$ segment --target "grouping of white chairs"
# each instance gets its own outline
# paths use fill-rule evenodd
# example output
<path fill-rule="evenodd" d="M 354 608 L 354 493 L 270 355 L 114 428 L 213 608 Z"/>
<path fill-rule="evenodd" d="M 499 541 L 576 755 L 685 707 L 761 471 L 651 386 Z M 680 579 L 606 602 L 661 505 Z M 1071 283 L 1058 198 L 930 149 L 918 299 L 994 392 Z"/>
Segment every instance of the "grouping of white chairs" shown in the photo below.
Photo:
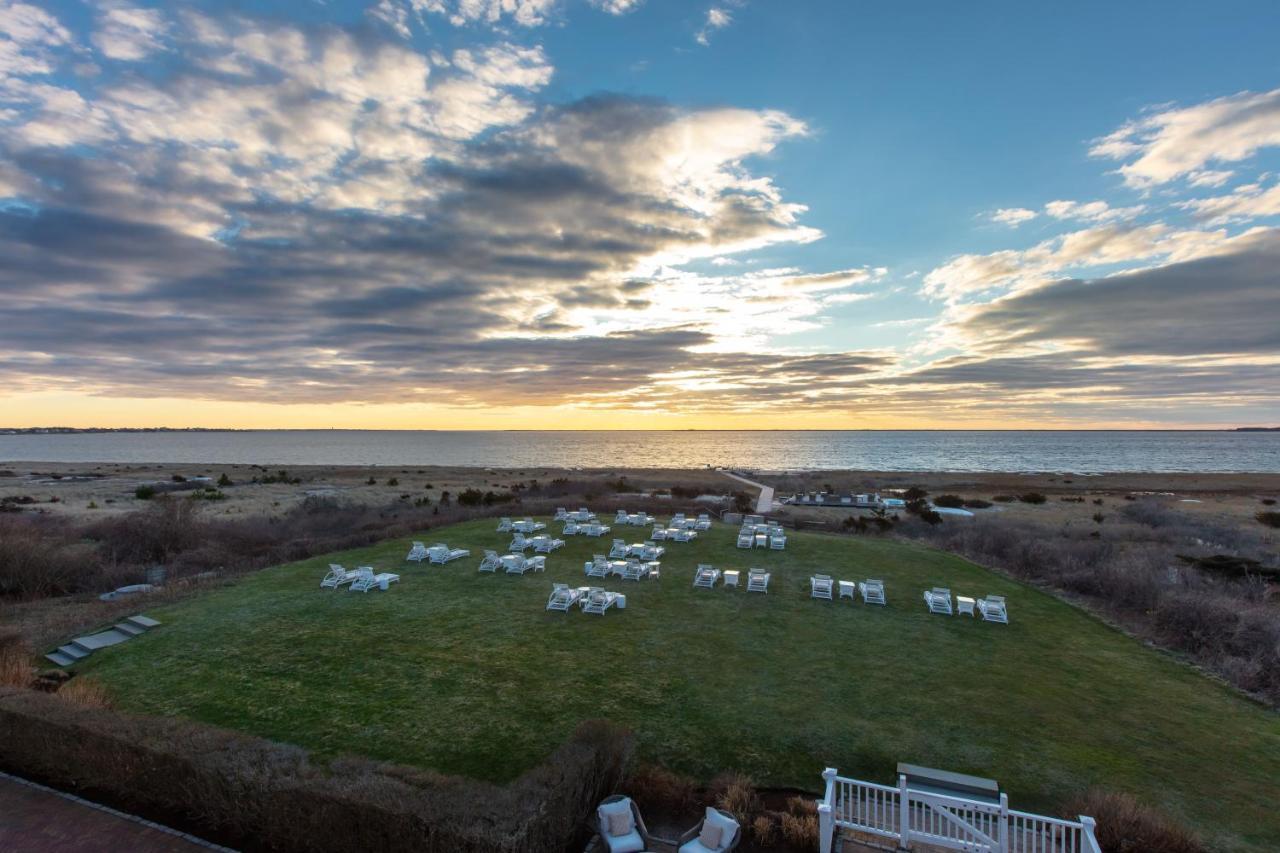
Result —
<path fill-rule="evenodd" d="M 616 513 L 614 521 L 615 524 L 625 526 L 647 526 L 654 523 L 654 517 L 646 512 L 633 513 L 629 513 L 625 510 L 619 509 Z"/>
<path fill-rule="evenodd" d="M 555 510 L 554 521 L 561 521 L 586 522 L 595 520 L 595 514 L 587 508 L 583 507 L 571 512 L 561 506 Z"/>
<path fill-rule="evenodd" d="M 625 580 L 659 579 L 662 565 L 656 560 L 645 561 L 634 557 L 612 558 L 596 554 L 592 560 L 584 562 L 584 573 L 590 577 L 606 578 L 610 576 L 618 576 Z"/>
<path fill-rule="evenodd" d="M 966 596 L 955 596 L 953 609 L 953 598 L 950 588 L 935 587 L 923 593 L 924 600 L 931 613 L 950 616 L 957 613 L 961 615 L 978 616 L 985 621 L 1008 624 L 1008 614 L 1004 596 L 992 595 L 977 599 Z"/>
<path fill-rule="evenodd" d="M 345 584 L 352 592 L 366 592 L 375 588 L 383 590 L 387 590 L 390 584 L 400 581 L 400 575 L 392 573 L 375 573 L 371 567 L 366 566 L 358 567 L 354 570 L 347 570 L 339 564 L 330 564 L 329 571 L 319 584 L 323 588 L 337 589 Z"/>
<path fill-rule="evenodd" d="M 514 531 L 523 534 L 529 534 L 546 528 L 545 523 L 535 521 L 531 518 L 526 517 L 517 521 L 513 521 L 508 517 L 501 517 L 497 529 L 498 532 L 510 532 Z"/>
<path fill-rule="evenodd" d="M 607 797 L 598 807 L 596 817 L 596 830 L 606 853 L 634 853 L 654 849 L 654 839 L 650 834 L 638 808 L 630 798 L 620 795 Z M 742 838 L 742 830 L 737 820 L 727 811 L 708 806 L 702 819 L 677 839 L 678 853 L 726 853 L 737 848 Z"/>
<path fill-rule="evenodd" d="M 467 549 L 451 548 L 445 543 L 437 543 L 427 547 L 421 542 L 415 541 L 406 559 L 408 561 L 420 562 L 425 559 L 434 564 L 443 564 L 469 556 L 471 552 Z"/>
<path fill-rule="evenodd" d="M 524 574 L 528 572 L 545 571 L 546 557 L 540 556 L 527 557 L 522 553 L 510 553 L 506 555 L 500 555 L 495 551 L 487 549 L 478 569 L 479 572 L 496 573 L 500 570 L 508 574 Z"/>
<path fill-rule="evenodd" d="M 601 537 L 610 532 L 611 528 L 598 522 L 592 522 L 577 525 L 576 533 L 590 537 L 597 538 Z"/>
<path fill-rule="evenodd" d="M 869 579 L 859 582 L 838 580 L 827 574 L 816 574 L 810 577 L 811 597 L 828 600 L 848 598 L 855 601 L 860 596 L 865 603 L 884 606 L 886 602 L 884 583 L 878 579 Z"/>
<path fill-rule="evenodd" d="M 598 587 L 571 587 L 567 584 L 554 583 L 546 607 L 548 611 L 568 612 L 576 603 L 582 612 L 602 615 L 611 608 L 625 609 L 626 599 L 625 595 Z"/>

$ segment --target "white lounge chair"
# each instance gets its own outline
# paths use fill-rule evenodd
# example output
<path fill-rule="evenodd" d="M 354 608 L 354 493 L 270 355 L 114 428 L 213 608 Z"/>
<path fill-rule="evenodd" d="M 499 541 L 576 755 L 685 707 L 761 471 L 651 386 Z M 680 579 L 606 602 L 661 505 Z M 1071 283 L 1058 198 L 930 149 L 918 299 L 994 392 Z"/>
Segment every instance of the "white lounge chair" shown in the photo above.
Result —
<path fill-rule="evenodd" d="M 858 584 L 859 591 L 864 602 L 868 604 L 885 605 L 886 601 L 883 581 L 876 579 L 869 579 Z"/>
<path fill-rule="evenodd" d="M 330 564 L 328 573 L 320 584 L 321 588 L 331 588 L 336 590 L 340 586 L 353 582 L 360 574 L 358 570 L 349 571 L 340 565 L 336 564 Z"/>
<path fill-rule="evenodd" d="M 834 582 L 832 576 L 819 574 L 811 577 L 811 597 L 829 600 L 833 600 L 833 594 Z"/>
<path fill-rule="evenodd" d="M 535 537 L 534 546 L 535 553 L 550 553 L 564 546 L 565 544 L 564 540 L 552 538 L 548 536 Z"/>
<path fill-rule="evenodd" d="M 588 594 L 582 606 L 583 612 L 603 615 L 607 609 L 613 607 L 617 603 L 618 593 L 600 589 L 592 589 Z"/>
<path fill-rule="evenodd" d="M 431 545 L 427 550 L 429 559 L 432 564 L 444 564 L 453 560 L 465 557 L 470 556 L 470 551 L 466 549 L 451 549 L 448 545 L 441 543 Z"/>
<path fill-rule="evenodd" d="M 710 529 L 712 523 L 709 514 L 703 513 L 698 515 L 697 519 L 694 526 L 694 530 L 704 531 Z"/>
<path fill-rule="evenodd" d="M 950 590 L 946 588 L 935 588 L 924 592 L 923 597 L 929 609 L 932 613 L 943 615 L 953 615 L 953 610 L 951 594 Z"/>
<path fill-rule="evenodd" d="M 571 521 L 565 521 L 562 534 L 567 536 L 576 535 L 581 532 L 577 522 Z"/>
<path fill-rule="evenodd" d="M 665 548 L 652 542 L 647 542 L 642 544 L 633 545 L 630 550 L 631 555 L 635 556 L 644 561 L 652 561 L 660 559 L 665 553 Z"/>
<path fill-rule="evenodd" d="M 354 592 L 358 591 L 364 593 L 374 588 L 386 589 L 389 584 L 400 580 L 400 575 L 391 573 L 374 573 L 370 567 L 361 567 L 356 570 L 360 574 L 351 582 L 350 591 Z"/>
<path fill-rule="evenodd" d="M 666 528 L 660 525 L 654 525 L 650 538 L 651 540 L 658 541 L 664 541 L 667 537 L 667 532 Z"/>
<path fill-rule="evenodd" d="M 566 612 L 577 603 L 583 594 L 581 590 L 562 583 L 553 583 L 553 588 L 545 610 Z"/>
<path fill-rule="evenodd" d="M 673 515 L 670 526 L 674 527 L 678 527 L 682 525 L 686 522 L 686 517 L 684 513 L 678 513 Z"/>
<path fill-rule="evenodd" d="M 652 570 L 660 564 L 653 562 L 643 562 L 636 560 L 629 560 L 623 570 L 621 576 L 623 580 L 642 580 L 649 576 Z"/>
<path fill-rule="evenodd" d="M 990 595 L 977 601 L 977 607 L 983 620 L 1007 624 L 1008 618 L 1004 596 L 999 596 Z"/>
<path fill-rule="evenodd" d="M 771 576 L 769 572 L 759 569 L 751 568 L 748 573 L 747 592 L 756 592 L 767 593 L 768 586 Z"/>
<path fill-rule="evenodd" d="M 712 588 L 721 577 L 721 571 L 709 565 L 700 564 L 696 570 L 693 582 L 693 587 Z"/>
<path fill-rule="evenodd" d="M 428 558 L 428 550 L 422 542 L 418 541 L 414 541 L 410 550 L 405 561 L 420 562 Z"/>
<path fill-rule="evenodd" d="M 522 533 L 516 532 L 509 546 L 509 551 L 514 552 L 521 552 L 533 546 L 533 542 Z"/>
<path fill-rule="evenodd" d="M 787 539 L 785 535 L 780 533 L 773 533 L 769 535 L 769 545 L 772 550 L 785 550 Z"/>
<path fill-rule="evenodd" d="M 614 539 L 608 556 L 612 558 L 619 557 L 625 558 L 629 553 L 630 550 L 628 545 L 623 539 Z"/>
<path fill-rule="evenodd" d="M 498 532 L 508 532 L 514 529 L 512 521 L 509 517 L 501 517 L 497 529 Z"/>
<path fill-rule="evenodd" d="M 564 521 L 568 519 L 569 515 L 568 511 L 562 507 L 557 507 L 555 511 L 554 520 L 559 521 Z"/>
<path fill-rule="evenodd" d="M 740 548 L 751 549 L 754 545 L 754 532 L 741 531 L 737 537 L 737 547 Z"/>
<path fill-rule="evenodd" d="M 594 577 L 604 578 L 608 576 L 610 572 L 609 560 L 601 555 L 596 555 L 595 559 L 584 564 L 584 571 L 587 576 Z"/>
<path fill-rule="evenodd" d="M 545 571 L 545 556 L 524 557 L 523 555 L 509 555 L 519 557 L 519 561 L 513 560 L 509 560 L 506 565 L 506 573 L 511 574 L 523 574 L 533 571 Z"/>
<path fill-rule="evenodd" d="M 589 537 L 598 538 L 610 532 L 611 527 L 594 522 L 582 527 L 582 532 Z"/>
<path fill-rule="evenodd" d="M 491 550 L 486 550 L 485 555 L 480 564 L 479 569 L 480 572 L 494 572 L 503 567 L 502 557 L 495 551 Z"/>
<path fill-rule="evenodd" d="M 616 511 L 615 518 L 615 524 L 624 524 L 624 525 L 629 523 L 629 516 L 626 510 L 620 509 Z"/>
<path fill-rule="evenodd" d="M 675 542 L 689 542 L 697 537 L 697 532 L 692 530 L 682 528 L 677 530 L 672 538 Z"/>

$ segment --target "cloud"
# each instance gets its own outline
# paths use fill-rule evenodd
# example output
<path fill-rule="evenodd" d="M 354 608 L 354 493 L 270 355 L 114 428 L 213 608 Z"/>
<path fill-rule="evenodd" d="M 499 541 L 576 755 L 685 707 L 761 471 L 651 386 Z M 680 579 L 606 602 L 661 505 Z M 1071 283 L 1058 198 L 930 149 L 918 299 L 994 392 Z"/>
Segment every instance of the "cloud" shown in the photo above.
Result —
<path fill-rule="evenodd" d="M 1141 226 L 1109 224 L 1062 234 L 1024 250 L 1004 250 L 991 253 L 962 255 L 931 271 L 924 277 L 923 292 L 926 296 L 943 299 L 953 303 L 999 290 L 1020 290 L 1032 288 L 1062 276 L 1071 270 L 1110 265 L 1122 265 L 1161 259 L 1172 261 L 1189 259 L 1213 252 L 1229 240 L 1226 231 L 1176 230 L 1162 223 Z"/>
<path fill-rule="evenodd" d="M 621 15 L 633 11 L 642 4 L 645 0 L 590 0 L 591 5 L 606 12 L 616 15 Z"/>
<path fill-rule="evenodd" d="M 1046 203 L 1044 210 L 1047 215 L 1058 220 L 1077 220 L 1101 223 L 1124 219 L 1132 219 L 1145 211 L 1145 206 L 1141 205 L 1119 208 L 1114 208 L 1104 201 L 1080 202 L 1068 200 L 1057 200 Z"/>
<path fill-rule="evenodd" d="M 0 85 L 8 74 L 41 75 L 52 73 L 57 63 L 55 48 L 71 44 L 71 34 L 54 15 L 36 6 L 9 0 L 0 0 Z"/>
<path fill-rule="evenodd" d="M 1038 215 L 1035 211 L 1024 208 L 1000 208 L 990 214 L 990 218 L 993 222 L 1010 226 L 1015 227 L 1027 221 L 1034 219 Z"/>
<path fill-rule="evenodd" d="M 1262 93 L 1245 92 L 1187 107 L 1163 109 L 1129 122 L 1094 143 L 1090 150 L 1092 156 L 1126 162 L 1118 170 L 1128 185 L 1141 188 L 1156 186 L 1187 176 L 1204 180 L 1206 165 L 1242 162 L 1264 148 L 1280 145 L 1280 88 Z M 1218 173 L 1208 172 L 1216 178 Z"/>
<path fill-rule="evenodd" d="M 92 42 L 105 57 L 116 60 L 137 61 L 163 49 L 169 25 L 160 11 L 116 3 L 108 3 L 102 7 L 98 17 L 97 26 L 92 35 Z"/>
<path fill-rule="evenodd" d="M 1004 351 L 1028 345 L 1067 347 L 1099 357 L 1280 355 L 1280 287 L 1276 287 L 1276 269 L 1280 267 L 1280 229 L 1259 229 L 1238 237 L 1210 256 L 1087 281 L 1066 280 L 964 309 L 955 325 L 970 345 L 985 352 Z"/>
<path fill-rule="evenodd" d="M 1176 206 L 1192 213 L 1197 219 L 1204 220 L 1211 224 L 1220 224 L 1235 221 L 1245 221 L 1258 218 L 1280 215 L 1280 183 L 1275 183 L 1268 187 L 1257 184 L 1242 185 L 1227 195 L 1177 202 Z"/>
<path fill-rule="evenodd" d="M 451 24 L 458 27 L 481 24 L 496 26 L 510 22 L 523 27 L 531 27 L 541 25 L 547 22 L 558 5 L 558 0 L 408 0 L 416 14 L 430 13 L 445 16 Z"/>
<path fill-rule="evenodd" d="M 695 35 L 695 40 L 700 44 L 707 47 L 710 43 L 710 36 L 712 32 L 727 27 L 732 21 L 732 16 L 727 8 L 719 6 L 713 6 L 708 9 L 705 20 L 701 28 Z"/>

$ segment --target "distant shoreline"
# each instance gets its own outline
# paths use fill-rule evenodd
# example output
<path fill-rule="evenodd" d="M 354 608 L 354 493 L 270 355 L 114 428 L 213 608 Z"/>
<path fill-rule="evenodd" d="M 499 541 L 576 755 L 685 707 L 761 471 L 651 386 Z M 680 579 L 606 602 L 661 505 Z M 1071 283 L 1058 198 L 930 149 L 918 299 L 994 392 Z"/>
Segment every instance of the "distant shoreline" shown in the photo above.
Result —
<path fill-rule="evenodd" d="M 606 430 L 602 429 L 434 429 L 430 428 L 398 429 L 333 427 L 319 428 L 141 427 L 46 427 L 0 428 L 0 436 L 45 435 L 179 433 L 343 432 L 383 432 L 434 433 L 438 432 L 477 433 L 549 433 L 578 432 L 582 433 L 643 432 L 720 432 L 851 433 L 950 432 L 965 433 L 1007 432 L 1011 433 L 1064 432 L 1280 432 L 1280 426 L 1270 427 L 1241 426 L 1237 427 L 1141 428 L 1078 428 L 1056 427 L 1032 428 L 956 428 L 945 427 L 925 428 L 776 428 L 762 429 L 740 428 L 713 429 L 680 427 Z"/>

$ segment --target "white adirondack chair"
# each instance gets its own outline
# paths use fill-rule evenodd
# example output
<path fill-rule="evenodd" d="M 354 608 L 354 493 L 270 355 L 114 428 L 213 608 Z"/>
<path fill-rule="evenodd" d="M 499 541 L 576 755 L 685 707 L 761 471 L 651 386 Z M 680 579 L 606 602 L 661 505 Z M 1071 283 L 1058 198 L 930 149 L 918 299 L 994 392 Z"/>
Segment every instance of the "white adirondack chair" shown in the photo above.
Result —
<path fill-rule="evenodd" d="M 359 571 L 355 570 L 349 571 L 340 565 L 336 564 L 330 564 L 329 571 L 320 584 L 321 588 L 331 588 L 336 590 L 340 586 L 351 583 L 359 576 Z"/>
<path fill-rule="evenodd" d="M 980 614 L 983 620 L 1007 624 L 1008 620 L 1007 610 L 1004 597 L 990 595 L 985 598 L 980 599 L 976 602 Z"/>
<path fill-rule="evenodd" d="M 859 590 L 864 602 L 868 604 L 885 605 L 886 601 L 883 581 L 876 579 L 868 579 L 858 584 Z"/>
<path fill-rule="evenodd" d="M 414 541 L 410 550 L 405 561 L 420 562 L 428 557 L 427 549 L 423 543 L 419 541 Z"/>
<path fill-rule="evenodd" d="M 700 564 L 697 568 L 693 582 L 693 586 L 710 589 L 714 587 L 716 583 L 721 577 L 721 571 L 709 565 Z"/>
<path fill-rule="evenodd" d="M 943 615 L 953 615 L 952 599 L 950 590 L 946 588 L 934 588 L 924 592 L 924 599 L 929 609 L 933 613 Z"/>
<path fill-rule="evenodd" d="M 768 585 L 772 574 L 762 569 L 751 568 L 748 573 L 747 592 L 756 592 L 767 593 Z"/>
<path fill-rule="evenodd" d="M 832 576 L 819 574 L 811 577 L 811 597 L 820 599 L 833 600 L 833 592 L 834 582 Z"/>
<path fill-rule="evenodd" d="M 479 569 L 480 572 L 495 572 L 504 565 L 501 556 L 492 550 L 486 550 L 485 555 L 480 564 Z"/>

